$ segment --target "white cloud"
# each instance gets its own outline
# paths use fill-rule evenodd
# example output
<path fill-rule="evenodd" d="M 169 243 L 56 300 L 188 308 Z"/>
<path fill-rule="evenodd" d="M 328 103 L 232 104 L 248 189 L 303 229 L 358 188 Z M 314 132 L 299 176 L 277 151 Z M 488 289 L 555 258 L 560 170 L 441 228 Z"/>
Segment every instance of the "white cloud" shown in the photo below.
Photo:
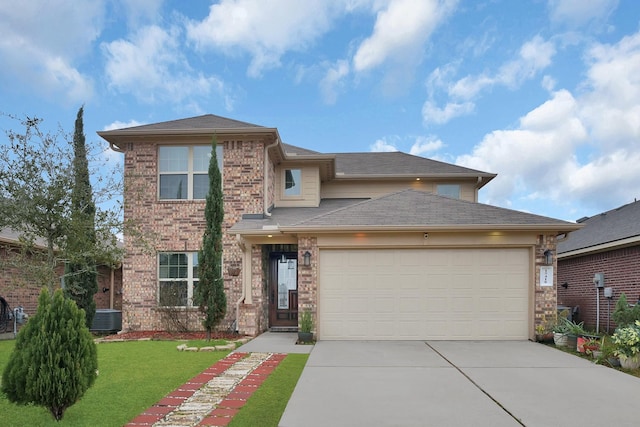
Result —
<path fill-rule="evenodd" d="M 427 124 L 444 124 L 456 117 L 470 114 L 475 108 L 474 100 L 478 98 L 482 92 L 494 86 L 505 86 L 511 89 L 516 89 L 525 81 L 530 79 L 549 66 L 556 51 L 554 44 L 537 35 L 523 44 L 518 53 L 517 57 L 501 65 L 495 73 L 484 73 L 476 75 L 468 75 L 454 82 L 452 78 L 456 71 L 456 65 L 449 64 L 443 68 L 436 68 L 429 76 L 427 80 L 428 99 L 424 104 L 422 109 L 423 121 Z M 444 107 L 439 107 L 434 99 L 439 90 L 444 90 L 449 98 Z M 551 84 L 547 77 L 547 85 Z"/>
<path fill-rule="evenodd" d="M 204 99 L 212 95 L 217 95 L 225 99 L 228 110 L 232 105 L 224 84 L 218 77 L 193 71 L 185 57 L 181 52 L 181 46 L 179 41 L 180 31 L 175 27 L 166 30 L 157 26 L 148 26 L 140 29 L 128 40 L 118 40 L 102 45 L 107 60 L 106 75 L 110 87 L 124 93 L 131 93 L 141 101 L 147 103 L 172 102 L 192 104 L 194 110 L 198 110 L 196 99 Z"/>
<path fill-rule="evenodd" d="M 548 6 L 551 20 L 557 23 L 561 23 L 573 28 L 581 27 L 594 21 L 603 22 L 608 16 L 618 6 L 618 0 L 549 0 Z"/>
<path fill-rule="evenodd" d="M 421 156 L 425 156 L 438 150 L 444 147 L 443 142 L 439 139 L 432 136 L 428 137 L 420 136 L 416 140 L 412 146 L 409 153 L 413 155 Z"/>
<path fill-rule="evenodd" d="M 585 101 L 583 113 L 588 120 L 593 136 L 597 143 L 615 150 L 619 148 L 636 148 L 640 137 L 640 31 L 623 39 L 615 45 L 595 45 L 588 51 L 588 60 L 591 66 L 587 74 L 588 78 L 583 86 L 587 91 L 584 97 Z"/>
<path fill-rule="evenodd" d="M 17 4 L 9 2 L 0 2 L 0 56 L 3 60 L 0 69 L 0 78 L 6 81 L 20 80 L 27 83 L 33 91 L 67 103 L 84 102 L 93 96 L 93 82 L 77 68 L 78 59 L 89 52 L 103 28 L 104 12 L 104 1 L 80 2 L 69 0 L 34 0 Z"/>
<path fill-rule="evenodd" d="M 132 119 L 128 122 L 115 121 L 110 124 L 106 125 L 103 129 L 103 131 L 106 131 L 126 128 L 140 126 L 145 124 Z"/>
<path fill-rule="evenodd" d="M 483 192 L 490 203 L 509 206 L 509 201 L 547 200 L 570 211 L 573 206 L 583 206 L 602 211 L 621 205 L 638 197 L 638 183 L 640 179 L 640 155 L 637 142 L 640 137 L 640 39 L 640 32 L 611 45 L 597 44 L 588 50 L 586 79 L 581 83 L 577 96 L 564 89 L 552 93 L 551 98 L 521 118 L 517 129 L 496 130 L 486 135 L 470 154 L 458 157 L 457 164 L 498 173 L 498 177 Z"/>
<path fill-rule="evenodd" d="M 369 147 L 371 152 L 393 152 L 398 151 L 398 150 L 394 143 L 388 142 L 386 139 L 382 138 L 384 139 L 379 139 L 373 144 Z"/>
<path fill-rule="evenodd" d="M 492 172 L 498 172 L 498 176 L 485 191 L 490 203 L 504 205 L 517 194 L 524 192 L 528 196 L 532 193 L 543 191 L 550 198 L 560 197 L 563 182 L 566 178 L 564 172 L 573 165 L 575 161 L 573 153 L 577 146 L 587 139 L 587 132 L 578 117 L 578 107 L 576 101 L 568 91 L 559 91 L 554 93 L 552 98 L 520 119 L 520 126 L 513 130 L 497 130 L 487 134 L 469 155 L 460 156 L 456 162 L 467 167 Z"/>
<path fill-rule="evenodd" d="M 329 104 L 333 104 L 336 102 L 339 92 L 344 88 L 345 84 L 344 80 L 348 76 L 350 69 L 348 60 L 340 60 L 330 66 L 322 80 L 320 82 L 320 88 L 325 103 Z"/>
<path fill-rule="evenodd" d="M 434 30 L 452 10 L 458 1 L 452 0 L 392 0 L 384 10 L 378 12 L 373 34 L 362 42 L 354 56 L 353 63 L 355 71 L 362 72 L 379 66 L 390 59 L 402 58 L 403 63 L 409 57 L 421 57 L 421 48 Z"/>
<path fill-rule="evenodd" d="M 261 0 L 222 0 L 218 3 L 211 5 L 209 15 L 201 22 L 193 21 L 187 24 L 187 36 L 200 50 L 215 49 L 231 54 L 238 52 L 247 53 L 252 57 L 247 73 L 253 77 L 259 77 L 264 70 L 280 66 L 280 58 L 289 50 L 302 50 L 311 44 L 320 36 L 330 29 L 332 18 L 339 9 L 335 3 L 321 0 L 281 0 L 268 2 Z"/>
<path fill-rule="evenodd" d="M 447 122 L 456 117 L 469 114 L 473 111 L 475 107 L 474 103 L 470 102 L 457 103 L 453 102 L 447 103 L 444 108 L 440 108 L 432 101 L 429 100 L 424 103 L 422 110 L 423 121 L 426 125 L 433 124 L 442 124 Z"/>

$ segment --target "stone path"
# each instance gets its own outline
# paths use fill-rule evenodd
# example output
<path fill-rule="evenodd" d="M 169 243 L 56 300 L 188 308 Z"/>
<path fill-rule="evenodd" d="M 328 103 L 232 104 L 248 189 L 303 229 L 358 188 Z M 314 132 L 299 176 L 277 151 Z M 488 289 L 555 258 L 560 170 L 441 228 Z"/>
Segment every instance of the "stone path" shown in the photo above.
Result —
<path fill-rule="evenodd" d="M 184 427 L 203 426 L 226 426 L 233 417 L 276 367 L 285 358 L 287 354 L 261 353 L 232 353 L 166 396 L 146 411 L 129 422 L 126 426 Z"/>

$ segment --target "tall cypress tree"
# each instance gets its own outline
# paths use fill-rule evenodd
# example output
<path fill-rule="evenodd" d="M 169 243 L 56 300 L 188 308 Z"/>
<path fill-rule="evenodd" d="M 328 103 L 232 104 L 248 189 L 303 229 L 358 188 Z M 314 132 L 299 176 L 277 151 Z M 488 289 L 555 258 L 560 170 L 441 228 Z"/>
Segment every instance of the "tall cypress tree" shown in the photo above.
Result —
<path fill-rule="evenodd" d="M 207 339 L 211 339 L 211 332 L 226 315 L 226 298 L 222 274 L 222 225 L 224 214 L 221 175 L 218 165 L 216 150 L 217 144 L 215 135 L 212 140 L 212 151 L 208 170 L 209 188 L 206 198 L 205 214 L 206 228 L 203 237 L 203 243 L 198 255 L 199 267 L 199 280 L 194 293 L 194 303 L 198 305 L 201 312 L 205 314 L 203 325 L 207 332 Z"/>
<path fill-rule="evenodd" d="M 73 142 L 74 157 L 73 162 L 74 183 L 71 196 L 71 225 L 67 243 L 67 257 L 68 261 L 65 267 L 65 295 L 75 301 L 77 305 L 85 311 L 87 327 L 91 327 L 96 307 L 94 296 L 98 292 L 97 271 L 95 256 L 96 239 L 95 224 L 95 214 L 96 210 L 90 180 L 84 131 L 83 127 L 83 106 L 77 112 Z"/>

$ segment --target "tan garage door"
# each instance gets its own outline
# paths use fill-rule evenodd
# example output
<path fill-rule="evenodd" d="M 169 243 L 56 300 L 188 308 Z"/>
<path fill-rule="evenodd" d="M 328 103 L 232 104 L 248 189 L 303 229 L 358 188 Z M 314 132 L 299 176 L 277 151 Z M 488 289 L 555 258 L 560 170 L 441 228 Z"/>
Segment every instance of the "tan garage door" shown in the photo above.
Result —
<path fill-rule="evenodd" d="M 392 250 L 372 249 L 320 250 L 319 313 L 319 338 L 325 340 L 367 339 L 372 340 L 503 340 L 528 338 L 529 285 L 529 249 L 398 249 Z"/>

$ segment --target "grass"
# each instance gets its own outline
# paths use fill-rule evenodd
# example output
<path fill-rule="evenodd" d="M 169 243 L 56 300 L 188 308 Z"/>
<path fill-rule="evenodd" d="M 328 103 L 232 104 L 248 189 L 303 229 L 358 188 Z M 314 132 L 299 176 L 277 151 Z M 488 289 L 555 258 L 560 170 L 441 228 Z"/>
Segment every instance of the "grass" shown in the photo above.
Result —
<path fill-rule="evenodd" d="M 104 427 L 124 425 L 180 385 L 227 355 L 229 352 L 180 352 L 176 350 L 177 341 L 137 341 L 98 344 L 98 357 L 99 375 L 95 383 L 78 402 L 67 410 L 62 421 L 57 423 L 45 408 L 33 406 L 18 406 L 8 401 L 4 395 L 0 395 L 0 412 L 3 426 L 97 426 Z M 0 341 L 0 372 L 4 370 L 14 346 L 15 340 Z"/>
<path fill-rule="evenodd" d="M 245 427 L 260 426 L 264 427 L 277 426 L 308 358 L 309 354 L 289 354 L 279 365 L 234 417 L 229 426 L 234 427 Z"/>

